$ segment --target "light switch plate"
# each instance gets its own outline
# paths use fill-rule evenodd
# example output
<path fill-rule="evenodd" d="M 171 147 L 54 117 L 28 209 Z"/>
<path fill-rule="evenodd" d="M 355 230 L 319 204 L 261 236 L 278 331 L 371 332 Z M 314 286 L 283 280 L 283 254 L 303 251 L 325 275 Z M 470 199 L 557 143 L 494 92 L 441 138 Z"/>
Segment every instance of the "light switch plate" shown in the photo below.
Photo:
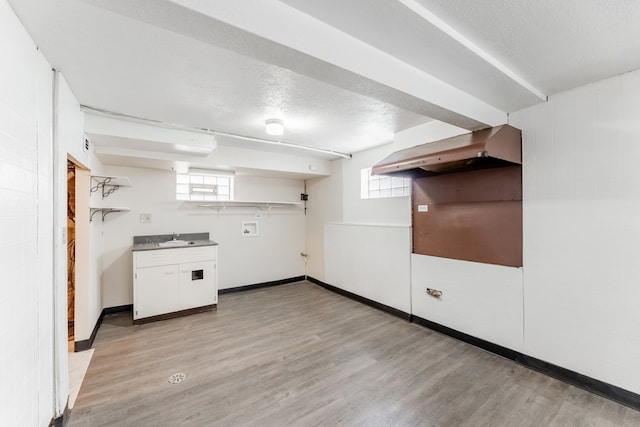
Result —
<path fill-rule="evenodd" d="M 151 223 L 151 214 L 147 213 L 141 213 L 140 216 L 140 223 Z"/>
<path fill-rule="evenodd" d="M 418 205 L 418 212 L 428 212 L 428 205 Z"/>

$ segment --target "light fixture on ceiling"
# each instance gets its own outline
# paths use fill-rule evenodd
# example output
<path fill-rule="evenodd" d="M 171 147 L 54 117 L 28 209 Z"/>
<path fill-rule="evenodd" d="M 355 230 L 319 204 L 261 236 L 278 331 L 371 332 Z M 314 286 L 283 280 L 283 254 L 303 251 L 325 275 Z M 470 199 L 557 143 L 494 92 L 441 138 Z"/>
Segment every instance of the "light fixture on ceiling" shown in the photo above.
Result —
<path fill-rule="evenodd" d="M 269 119 L 265 121 L 266 129 L 265 129 L 267 134 L 275 136 L 279 136 L 283 134 L 284 132 L 284 125 L 282 121 L 278 119 Z"/>

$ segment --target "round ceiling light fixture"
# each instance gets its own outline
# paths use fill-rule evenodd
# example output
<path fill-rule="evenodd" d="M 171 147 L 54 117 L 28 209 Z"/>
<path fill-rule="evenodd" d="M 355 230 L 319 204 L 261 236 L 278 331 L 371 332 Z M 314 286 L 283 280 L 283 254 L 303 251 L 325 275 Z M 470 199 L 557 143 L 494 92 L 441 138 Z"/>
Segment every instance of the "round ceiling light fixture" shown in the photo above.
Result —
<path fill-rule="evenodd" d="M 269 119 L 265 121 L 266 129 L 266 133 L 270 135 L 277 136 L 281 136 L 284 132 L 284 125 L 282 121 L 283 120 L 275 119 Z"/>

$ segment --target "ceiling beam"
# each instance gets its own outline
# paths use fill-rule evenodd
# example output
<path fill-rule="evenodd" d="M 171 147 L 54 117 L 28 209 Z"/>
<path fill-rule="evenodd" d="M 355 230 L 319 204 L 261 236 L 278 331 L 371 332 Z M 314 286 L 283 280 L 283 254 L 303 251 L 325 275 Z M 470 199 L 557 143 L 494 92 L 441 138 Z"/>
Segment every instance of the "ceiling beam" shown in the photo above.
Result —
<path fill-rule="evenodd" d="M 479 57 L 512 80 L 523 88 L 543 101 L 547 101 L 547 96 L 519 75 L 479 46 L 456 30 L 437 16 L 431 12 L 416 0 L 397 0 L 416 14 L 465 47 L 471 52 Z"/>
<path fill-rule="evenodd" d="M 123 15 L 262 61 L 389 104 L 469 130 L 475 130 L 506 123 L 506 113 L 376 48 L 294 8 L 276 0 L 245 0 L 240 2 L 185 0 L 143 0 L 132 2 L 125 0 L 84 0 Z"/>
<path fill-rule="evenodd" d="M 172 2 L 233 26 L 248 33 L 289 48 L 326 63 L 325 68 L 329 65 L 355 74 L 369 81 L 368 87 L 380 85 L 390 89 L 374 88 L 373 94 L 384 101 L 404 108 L 409 105 L 416 104 L 411 110 L 420 109 L 422 114 L 428 109 L 436 118 L 470 130 L 507 123 L 507 114 L 428 74 L 339 30 L 276 0 L 246 0 L 241 2 L 186 0 L 172 0 Z M 279 57 L 279 65 L 299 72 L 295 55 Z M 326 69 L 326 75 L 337 77 L 337 86 L 344 86 L 338 69 Z M 414 99 L 410 101 L 401 99 L 407 95 Z M 357 88 L 357 82 L 348 89 Z"/>

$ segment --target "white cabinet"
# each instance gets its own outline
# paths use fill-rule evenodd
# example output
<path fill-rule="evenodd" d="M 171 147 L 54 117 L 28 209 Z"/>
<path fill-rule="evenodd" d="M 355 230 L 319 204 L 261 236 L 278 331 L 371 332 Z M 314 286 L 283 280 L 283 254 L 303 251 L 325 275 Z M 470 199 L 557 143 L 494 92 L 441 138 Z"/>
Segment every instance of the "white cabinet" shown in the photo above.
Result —
<path fill-rule="evenodd" d="M 167 265 L 155 267 L 142 268 L 136 269 L 135 286 L 135 291 L 137 298 L 135 298 L 134 319 L 143 318 L 173 312 L 181 309 L 179 305 L 180 297 L 180 287 L 175 285 L 179 279 L 179 265 Z"/>
<path fill-rule="evenodd" d="M 134 251 L 133 256 L 134 278 L 134 321 L 151 317 L 170 314 L 186 310 L 208 307 L 217 304 L 217 246 L 202 246 L 187 248 L 163 249 L 144 251 Z"/>
<path fill-rule="evenodd" d="M 214 278 L 216 273 L 216 262 L 206 261 L 202 262 L 183 264 L 179 265 L 180 278 L 179 282 L 180 298 L 180 309 L 187 309 L 203 305 L 202 302 L 205 301 L 209 304 L 217 304 L 217 291 L 212 288 L 212 284 L 210 278 Z"/>

